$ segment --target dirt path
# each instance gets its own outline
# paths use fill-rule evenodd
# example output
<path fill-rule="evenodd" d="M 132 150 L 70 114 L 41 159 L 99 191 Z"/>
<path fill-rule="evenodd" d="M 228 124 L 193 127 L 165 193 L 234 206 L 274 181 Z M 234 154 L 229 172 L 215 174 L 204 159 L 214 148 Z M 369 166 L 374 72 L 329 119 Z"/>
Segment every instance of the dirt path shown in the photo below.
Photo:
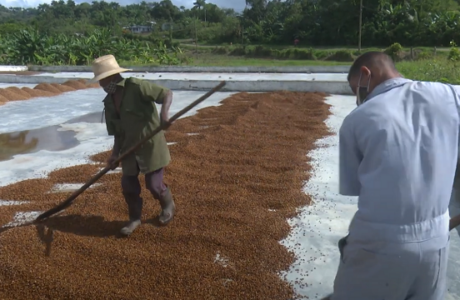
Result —
<path fill-rule="evenodd" d="M 159 206 L 144 189 L 143 225 L 128 239 L 115 238 L 117 233 L 124 223 L 127 213 L 120 186 L 120 174 L 110 174 L 100 180 L 101 185 L 84 193 L 66 212 L 45 222 L 45 226 L 16 228 L 0 233 L 0 299 L 217 299 L 289 299 L 293 294 L 292 288 L 278 276 L 280 270 L 286 270 L 293 261 L 293 257 L 279 242 L 290 230 L 285 218 L 294 216 L 296 207 L 308 204 L 310 200 L 301 190 L 304 180 L 310 178 L 307 151 L 315 147 L 314 142 L 328 133 L 324 120 L 329 116 L 329 105 L 324 103 L 324 94 L 286 92 L 250 94 L 239 93 L 224 101 L 221 106 L 202 109 L 197 115 L 179 120 L 167 134 L 168 142 L 179 142 L 170 147 L 173 161 L 166 171 L 166 181 L 175 196 L 178 210 L 175 220 L 166 227 L 157 227 L 154 217 L 159 213 Z M 102 166 L 84 165 L 54 171 L 48 178 L 24 181 L 0 189 L 0 200 L 30 200 L 30 204 L 0 207 L 0 224 L 10 223 L 16 211 L 46 210 L 64 199 L 69 194 L 46 194 L 55 183 L 83 183 Z M 93 158 L 103 162 L 109 153 L 101 153 Z"/>

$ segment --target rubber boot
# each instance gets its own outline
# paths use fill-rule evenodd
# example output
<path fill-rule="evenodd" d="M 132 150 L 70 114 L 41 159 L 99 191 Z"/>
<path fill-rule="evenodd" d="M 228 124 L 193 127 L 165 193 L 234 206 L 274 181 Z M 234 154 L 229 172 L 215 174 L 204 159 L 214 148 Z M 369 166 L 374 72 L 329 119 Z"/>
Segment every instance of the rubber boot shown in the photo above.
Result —
<path fill-rule="evenodd" d="M 130 220 L 128 224 L 124 227 L 121 229 L 120 233 L 125 236 L 132 234 L 135 229 L 141 224 L 141 218 L 143 203 L 143 199 L 137 195 L 136 194 L 132 194 L 124 193 L 125 200 L 128 206 L 129 220 Z"/>
<path fill-rule="evenodd" d="M 159 216 L 159 223 L 162 225 L 166 225 L 173 219 L 175 212 L 175 205 L 171 192 L 169 188 L 167 188 L 163 194 L 159 197 L 159 200 L 162 210 Z"/>

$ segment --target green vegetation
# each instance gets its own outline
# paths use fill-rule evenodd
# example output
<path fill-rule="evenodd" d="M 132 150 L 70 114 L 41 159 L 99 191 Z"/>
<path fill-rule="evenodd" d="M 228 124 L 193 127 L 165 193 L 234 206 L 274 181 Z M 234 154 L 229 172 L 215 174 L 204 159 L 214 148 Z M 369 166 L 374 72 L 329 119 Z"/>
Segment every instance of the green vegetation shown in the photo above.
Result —
<path fill-rule="evenodd" d="M 173 48 L 168 50 L 165 44 L 160 42 L 156 44 L 146 41 L 141 41 L 131 38 L 113 36 L 110 31 L 106 29 L 96 30 L 86 36 L 58 34 L 49 35 L 39 31 L 22 29 L 14 33 L 10 34 L 1 39 L 0 50 L 0 64 L 23 65 L 27 64 L 44 65 L 77 65 L 90 64 L 97 57 L 109 53 L 114 54 L 121 62 L 126 61 L 130 61 L 139 64 L 181 64 L 180 49 Z"/>
<path fill-rule="evenodd" d="M 425 60 L 413 62 L 406 61 L 397 63 L 397 67 L 400 72 L 407 78 L 424 81 L 436 81 L 455 84 L 460 84 L 460 69 L 459 71 L 460 64 L 442 58 L 440 59 Z"/>
<path fill-rule="evenodd" d="M 221 8 L 204 0 L 196 0 L 193 8 L 177 7 L 169 0 L 121 6 L 114 2 L 97 2 L 76 4 L 73 0 L 60 0 L 30 8 L 7 8 L 0 5 L 0 64 L 80 65 L 89 63 L 96 57 L 110 53 L 116 55 L 121 64 L 141 65 L 265 66 L 340 65 L 349 65 L 357 55 L 366 51 L 375 50 L 385 51 L 397 61 L 398 67 L 405 76 L 416 79 L 458 83 L 457 63 L 460 59 L 460 53 L 456 43 L 460 43 L 460 0 L 364 0 L 362 19 L 362 49 L 358 49 L 359 37 L 359 1 L 355 0 L 291 0 L 287 1 L 247 0 L 245 10 L 239 13 L 231 9 Z M 129 27 L 134 25 L 148 26 L 151 30 L 142 34 L 131 33 Z"/>
<path fill-rule="evenodd" d="M 62 33 L 72 35 L 76 33 L 84 34 L 103 27 L 111 29 L 118 35 L 130 25 L 147 25 L 152 27 L 153 31 L 152 35 L 163 38 L 196 40 L 201 44 L 234 44 L 293 45 L 295 39 L 299 39 L 299 47 L 331 47 L 358 46 L 358 40 L 360 1 L 354 0 L 337 1 L 333 0 L 292 0 L 288 1 L 246 0 L 247 8 L 239 14 L 231 9 L 221 8 L 204 0 L 196 0 L 194 8 L 189 9 L 175 6 L 171 0 L 162 0 L 158 2 L 143 2 L 122 7 L 116 2 L 97 2 L 76 4 L 73 0 L 61 1 L 43 4 L 35 8 L 7 8 L 0 5 L 0 34 L 11 33 L 30 25 L 48 33 Z M 363 47 L 386 47 L 398 41 L 405 46 L 449 47 L 451 41 L 460 40 L 460 25 L 459 0 L 364 0 L 362 35 Z"/>
<path fill-rule="evenodd" d="M 236 56 L 218 55 L 210 54 L 206 55 L 202 54 L 192 54 L 187 58 L 191 61 L 186 65 L 195 66 L 223 66 L 228 67 L 251 66 L 264 67 L 299 66 L 322 66 L 345 65 L 350 65 L 350 62 L 323 61 L 319 60 L 283 60 L 267 58 L 251 58 Z"/>

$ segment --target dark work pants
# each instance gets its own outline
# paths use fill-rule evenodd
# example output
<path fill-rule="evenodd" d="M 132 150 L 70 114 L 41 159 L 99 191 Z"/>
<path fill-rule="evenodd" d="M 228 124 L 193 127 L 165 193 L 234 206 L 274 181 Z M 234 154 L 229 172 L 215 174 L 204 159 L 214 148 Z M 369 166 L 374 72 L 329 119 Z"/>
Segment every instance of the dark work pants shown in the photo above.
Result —
<path fill-rule="evenodd" d="M 160 199 L 161 195 L 165 192 L 167 188 L 163 181 L 164 167 L 155 171 L 145 174 L 145 181 L 146 187 L 151 193 L 156 200 Z M 134 196 L 135 194 L 138 199 L 141 192 L 141 186 L 137 175 L 133 176 L 122 175 L 121 184 L 122 184 L 123 194 L 129 194 Z"/>

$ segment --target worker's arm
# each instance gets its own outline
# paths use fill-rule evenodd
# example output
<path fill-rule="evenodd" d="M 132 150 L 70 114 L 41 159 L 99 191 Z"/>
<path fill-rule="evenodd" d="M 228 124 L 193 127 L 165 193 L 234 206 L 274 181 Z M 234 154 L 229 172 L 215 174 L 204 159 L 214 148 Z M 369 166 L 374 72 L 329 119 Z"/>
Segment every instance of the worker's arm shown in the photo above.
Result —
<path fill-rule="evenodd" d="M 114 138 L 114 144 L 112 148 L 112 156 L 114 156 L 118 157 L 119 153 L 120 155 L 121 147 L 121 138 L 117 135 L 115 135 Z"/>
<path fill-rule="evenodd" d="M 458 86 L 450 85 L 453 91 L 453 97 L 455 104 L 455 105 L 460 117 L 460 89 Z M 460 224 L 460 214 L 451 218 L 449 224 L 449 231 L 459 226 Z M 459 175 L 460 159 L 460 151 L 458 151 L 457 160 L 457 164 L 455 176 L 454 181 L 454 189 L 456 189 L 456 186 L 458 181 L 457 176 Z M 460 144 L 459 147 L 460 149 Z"/>
<path fill-rule="evenodd" d="M 121 147 L 121 139 L 119 130 L 117 130 L 117 123 L 119 125 L 119 118 L 118 120 L 113 105 L 109 104 L 110 99 L 106 98 L 104 101 L 104 106 L 106 126 L 107 131 L 108 135 L 114 137 L 114 144 L 112 148 L 111 154 L 107 161 L 108 166 L 115 168 L 118 166 L 112 164 L 118 157 L 120 153 Z"/>
<path fill-rule="evenodd" d="M 115 160 L 117 160 L 120 154 L 121 140 L 119 136 L 115 134 L 114 139 L 114 146 L 113 146 L 111 154 L 107 160 L 107 166 L 113 170 L 117 168 L 119 164 L 114 164 Z"/>
<path fill-rule="evenodd" d="M 460 215 L 459 215 L 452 217 L 450 220 L 449 227 L 449 231 L 455 228 L 460 225 Z"/>
<path fill-rule="evenodd" d="M 169 121 L 169 111 L 172 101 L 173 95 L 172 91 L 166 88 L 153 83 L 147 82 L 143 82 L 141 85 L 141 91 L 147 101 L 152 101 L 158 104 L 162 104 L 160 115 L 162 121 L 165 122 Z"/>
<path fill-rule="evenodd" d="M 352 126 L 352 123 L 346 118 L 339 131 L 339 193 L 348 196 L 359 196 L 361 185 L 358 176 L 358 171 L 362 158 L 362 156 L 358 148 Z"/>
<path fill-rule="evenodd" d="M 118 155 L 120 151 L 121 144 L 120 141 L 121 139 L 118 132 L 117 133 L 116 122 L 117 121 L 112 113 L 106 109 L 106 125 L 107 131 L 109 136 L 114 136 L 114 145 L 112 149 L 112 155 Z"/>
<path fill-rule="evenodd" d="M 171 90 L 168 90 L 165 96 L 164 97 L 161 109 L 161 114 L 160 112 L 161 120 L 164 122 L 168 122 L 169 120 L 169 111 L 172 101 L 173 94 Z"/>

